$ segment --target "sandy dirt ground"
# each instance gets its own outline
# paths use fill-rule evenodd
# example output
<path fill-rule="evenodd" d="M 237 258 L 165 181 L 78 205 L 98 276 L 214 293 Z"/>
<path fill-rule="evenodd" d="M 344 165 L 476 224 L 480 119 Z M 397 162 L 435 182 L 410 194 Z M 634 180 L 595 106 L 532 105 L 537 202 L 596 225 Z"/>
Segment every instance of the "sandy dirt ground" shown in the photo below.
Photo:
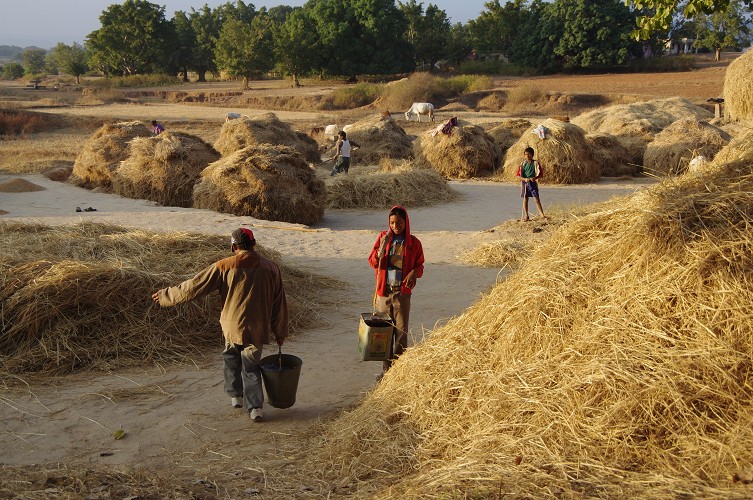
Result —
<path fill-rule="evenodd" d="M 186 366 L 151 366 L 115 373 L 83 373 L 51 381 L 38 376 L 27 379 L 28 386 L 2 390 L 0 410 L 0 463 L 13 464 L 72 462 L 142 465 L 152 470 L 172 470 L 200 462 L 225 461 L 231 466 L 241 455 L 277 446 L 295 450 L 298 437 L 314 424 L 357 402 L 362 395 L 374 387 L 381 363 L 360 361 L 357 351 L 357 325 L 360 312 L 369 312 L 374 276 L 365 258 L 379 230 L 387 228 L 386 211 L 328 210 L 323 221 L 312 227 L 264 221 L 201 210 L 157 206 L 151 202 L 98 193 L 49 180 L 39 174 L 20 177 L 43 187 L 43 191 L 1 194 L 0 208 L 7 212 L 1 220 L 31 222 L 55 225 L 91 220 L 159 231 L 186 231 L 225 235 L 241 225 L 253 228 L 260 244 L 280 252 L 287 263 L 337 278 L 346 284 L 346 289 L 334 295 L 335 303 L 322 313 L 326 326 L 307 331 L 286 342 L 283 350 L 304 360 L 295 406 L 284 410 L 267 407 L 264 423 L 254 423 L 240 410 L 233 409 L 223 391 L 220 352 L 222 345 L 218 338 L 217 350 Z M 411 343 L 420 342 L 432 329 L 463 311 L 505 274 L 498 269 L 471 267 L 460 262 L 457 255 L 482 243 L 510 233 L 522 240 L 553 230 L 554 224 L 518 222 L 520 199 L 516 185 L 472 181 L 451 183 L 461 197 L 451 204 L 409 210 L 413 232 L 423 241 L 427 267 L 415 290 L 412 304 Z M 649 180 L 608 180 L 591 185 L 542 188 L 542 201 L 554 220 L 567 208 L 612 198 L 650 185 Z M 125 439 L 114 441 L 111 433 L 120 428 L 127 432 Z M 76 213 L 75 207 L 94 207 L 96 212 Z M 19 176 L 1 175 L 1 184 Z"/>
<path fill-rule="evenodd" d="M 325 298 L 330 303 L 311 324 L 320 324 L 286 341 L 283 351 L 300 357 L 304 361 L 295 406 L 284 410 L 267 407 L 264 422 L 254 424 L 243 411 L 232 408 L 223 390 L 220 353 L 223 344 L 219 338 L 216 350 L 182 365 L 150 365 L 114 373 L 88 372 L 52 379 L 36 376 L 25 377 L 11 387 L 0 387 L 0 464 L 93 464 L 109 466 L 142 466 L 153 473 L 192 478 L 208 468 L 230 475 L 253 471 L 263 496 L 267 467 L 288 467 L 287 455 L 300 449 L 308 432 L 357 401 L 374 387 L 381 363 L 360 361 L 357 349 L 358 314 L 369 311 L 374 283 L 366 257 L 379 231 L 387 228 L 387 210 L 328 210 L 322 222 L 310 227 L 240 217 L 203 210 L 159 206 L 151 202 L 89 191 L 34 174 L 24 175 L 2 173 L 0 161 L 0 184 L 20 177 L 46 189 L 34 192 L 0 193 L 0 220 L 60 225 L 89 220 L 160 231 L 183 231 L 225 235 L 241 225 L 253 228 L 260 245 L 279 251 L 286 263 L 342 280 L 344 287 Z M 608 180 L 580 186 L 542 186 L 542 202 L 553 222 L 518 222 L 521 204 L 518 185 L 480 181 L 450 182 L 460 195 L 456 202 L 409 210 L 412 230 L 423 242 L 426 258 L 425 276 L 418 281 L 412 301 L 410 341 L 413 345 L 473 303 L 498 280 L 506 277 L 506 270 L 471 267 L 457 259 L 462 252 L 501 237 L 530 241 L 547 237 L 570 208 L 631 193 L 654 183 L 648 179 Z M 658 97 L 670 95 L 699 98 L 721 95 L 723 71 L 713 67 L 692 73 L 697 79 L 622 75 L 525 79 L 554 91 L 610 94 L 651 92 Z M 47 112 L 117 119 L 156 117 L 165 122 L 222 121 L 229 108 L 156 103 L 148 105 L 116 104 L 106 106 L 51 108 Z M 343 113 L 274 111 L 281 120 L 327 124 Z M 250 456 L 275 453 L 279 462 L 253 466 L 246 463 Z M 483 123 L 505 117 L 492 113 L 467 113 L 471 123 Z M 258 92 L 289 92 L 279 86 L 271 90 L 258 83 Z M 114 430 L 126 430 L 125 439 L 113 440 Z M 94 207 L 97 211 L 77 213 L 75 207 Z M 496 83 L 501 88 L 514 84 L 504 78 Z M 261 114 L 264 110 L 241 110 L 248 115 Z M 428 125 L 412 125 L 414 133 Z M 144 301 L 149 300 L 150 290 L 144 290 Z"/>

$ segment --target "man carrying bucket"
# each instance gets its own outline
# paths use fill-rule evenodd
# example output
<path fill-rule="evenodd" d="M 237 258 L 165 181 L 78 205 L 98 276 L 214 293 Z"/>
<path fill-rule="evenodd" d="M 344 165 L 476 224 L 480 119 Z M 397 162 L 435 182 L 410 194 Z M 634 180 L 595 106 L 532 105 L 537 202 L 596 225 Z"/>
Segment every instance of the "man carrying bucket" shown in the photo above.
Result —
<path fill-rule="evenodd" d="M 252 230 L 240 227 L 231 234 L 231 250 L 234 255 L 216 262 L 180 285 L 159 290 L 152 294 L 153 301 L 164 307 L 172 306 L 198 298 L 216 290 L 220 293 L 222 307 L 220 315 L 220 322 L 225 340 L 225 348 L 223 352 L 225 389 L 231 399 L 232 406 L 246 409 L 253 421 L 260 421 L 263 417 L 264 396 L 259 362 L 264 344 L 269 344 L 273 333 L 278 345 L 282 346 L 288 332 L 288 309 L 280 269 L 274 262 L 259 255 L 254 248 L 256 242 Z"/>

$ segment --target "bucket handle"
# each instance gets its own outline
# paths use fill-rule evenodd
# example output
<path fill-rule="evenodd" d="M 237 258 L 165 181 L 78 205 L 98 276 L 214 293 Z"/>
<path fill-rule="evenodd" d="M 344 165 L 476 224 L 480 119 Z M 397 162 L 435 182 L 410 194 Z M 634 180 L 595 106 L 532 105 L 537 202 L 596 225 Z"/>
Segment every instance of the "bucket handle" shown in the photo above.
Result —
<path fill-rule="evenodd" d="M 281 371 L 282 369 L 282 357 L 281 346 L 278 345 L 278 355 L 279 367 Z"/>

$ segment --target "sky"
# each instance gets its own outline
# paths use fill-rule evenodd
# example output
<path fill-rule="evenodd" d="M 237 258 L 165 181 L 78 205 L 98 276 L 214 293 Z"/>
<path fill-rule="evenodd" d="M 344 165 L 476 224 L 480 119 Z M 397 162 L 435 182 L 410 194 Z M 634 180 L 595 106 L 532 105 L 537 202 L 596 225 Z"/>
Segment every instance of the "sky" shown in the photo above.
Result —
<path fill-rule="evenodd" d="M 73 1 L 55 0 L 0 0 L 0 45 L 33 46 L 49 49 L 59 42 L 69 45 L 76 43 L 83 44 L 86 36 L 100 27 L 99 16 L 110 5 L 123 2 L 115 0 L 77 0 Z M 477 17 L 482 11 L 487 0 L 438 0 L 420 1 L 425 8 L 431 3 L 444 10 L 452 24 L 466 22 Z M 151 0 L 151 2 L 165 8 L 165 17 L 170 20 L 176 10 L 190 12 L 192 7 L 197 10 L 205 4 L 212 8 L 235 0 Z M 306 0 L 269 1 L 259 0 L 243 0 L 247 4 L 253 4 L 257 10 L 263 6 L 268 8 L 279 5 L 302 6 Z"/>

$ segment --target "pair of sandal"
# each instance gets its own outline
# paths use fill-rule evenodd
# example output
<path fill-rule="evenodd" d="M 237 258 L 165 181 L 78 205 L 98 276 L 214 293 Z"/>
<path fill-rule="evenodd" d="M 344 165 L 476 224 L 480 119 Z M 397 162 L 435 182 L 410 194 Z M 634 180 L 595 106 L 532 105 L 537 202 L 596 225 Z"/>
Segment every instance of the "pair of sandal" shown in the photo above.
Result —
<path fill-rule="evenodd" d="M 88 207 L 82 210 L 80 207 L 76 207 L 76 212 L 90 212 L 97 211 L 97 209 L 90 207 Z"/>

